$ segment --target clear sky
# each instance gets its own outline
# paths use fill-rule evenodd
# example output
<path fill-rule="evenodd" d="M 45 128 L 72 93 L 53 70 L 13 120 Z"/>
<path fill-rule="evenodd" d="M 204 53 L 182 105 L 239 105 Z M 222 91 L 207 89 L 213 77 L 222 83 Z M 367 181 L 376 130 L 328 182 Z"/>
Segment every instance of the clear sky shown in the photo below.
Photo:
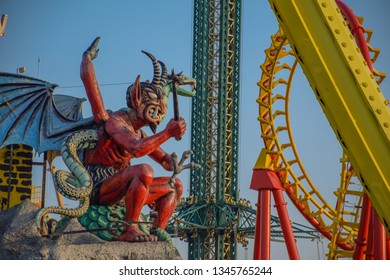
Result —
<path fill-rule="evenodd" d="M 165 63 L 168 67 L 192 75 L 193 0 L 147 0 L 85 1 L 19 0 L 0 0 L 0 14 L 9 14 L 5 37 L 0 38 L 0 71 L 14 73 L 18 67 L 27 67 L 26 75 L 35 77 L 61 85 L 55 92 L 86 98 L 79 76 L 79 67 L 82 53 L 90 44 L 96 36 L 101 36 L 99 57 L 94 62 L 97 77 L 100 84 L 119 84 L 101 87 L 106 108 L 116 110 L 125 106 L 125 92 L 128 85 L 133 82 L 139 73 L 143 80 L 152 79 L 152 67 L 150 61 L 140 50 L 146 50 Z M 256 100 L 259 90 L 256 84 L 262 74 L 258 66 L 265 60 L 264 50 L 270 46 L 270 36 L 278 30 L 277 22 L 267 0 L 243 0 L 242 12 L 241 79 L 239 180 L 240 196 L 256 203 L 257 193 L 249 189 L 253 166 L 262 147 L 259 124 L 257 120 L 258 110 Z M 291 100 L 293 133 L 302 160 L 312 179 L 323 195 L 334 205 L 335 198 L 333 194 L 339 183 L 341 149 L 326 119 L 304 77 L 297 77 L 293 84 L 298 94 Z M 382 72 L 389 72 L 390 52 L 388 35 L 390 2 L 386 0 L 345 0 L 355 13 L 365 17 L 364 27 L 374 30 L 371 45 L 382 50 L 375 67 Z M 166 151 L 180 153 L 190 148 L 190 129 L 180 142 L 172 140 L 163 146 Z M 317 251 L 315 242 L 299 241 L 301 257 L 308 259 L 317 259 Z M 191 108 L 189 99 L 180 97 L 180 112 L 190 125 Z M 272 258 L 287 258 L 284 247 L 279 244 L 273 244 Z M 290 215 L 293 221 L 308 225 L 289 202 Z M 389 85 L 389 78 L 380 85 L 386 98 L 390 100 Z M 180 177 L 185 184 L 189 184 L 189 172 L 183 172 Z M 83 114 L 87 117 L 91 115 L 89 104 L 85 103 Z M 160 168 L 156 167 L 154 172 L 158 175 L 168 175 Z M 167 120 L 173 115 L 171 108 Z M 164 122 L 158 129 L 166 127 Z"/>

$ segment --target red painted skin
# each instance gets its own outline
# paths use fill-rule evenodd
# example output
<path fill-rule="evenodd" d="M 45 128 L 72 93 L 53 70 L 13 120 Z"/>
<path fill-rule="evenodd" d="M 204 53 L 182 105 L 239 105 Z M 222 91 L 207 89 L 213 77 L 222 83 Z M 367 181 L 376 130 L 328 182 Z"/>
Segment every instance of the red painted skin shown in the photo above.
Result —
<path fill-rule="evenodd" d="M 184 136 L 186 128 L 186 122 L 182 118 L 178 121 L 170 120 L 165 129 L 154 135 L 148 136 L 140 129 L 152 122 L 159 124 L 166 111 L 165 104 L 162 99 L 143 100 L 140 84 L 140 77 L 138 76 L 130 94 L 133 108 L 127 111 L 121 110 L 110 114 L 105 110 L 101 95 L 95 75 L 92 60 L 96 57 L 98 52 L 97 48 L 98 39 L 91 46 L 83 55 L 80 74 L 89 100 L 91 104 L 94 120 L 100 127 L 98 145 L 93 149 L 87 150 L 83 164 L 94 165 L 100 165 L 114 167 L 120 169 L 117 173 L 103 182 L 100 189 L 98 204 L 104 205 L 113 205 L 124 198 L 126 213 L 125 219 L 130 222 L 137 221 L 144 205 L 148 205 L 158 212 L 158 216 L 155 220 L 153 226 L 164 229 L 173 213 L 182 194 L 183 189 L 181 181 L 176 179 L 173 190 L 168 183 L 170 177 L 154 177 L 154 172 L 151 166 L 144 164 L 130 166 L 130 160 L 135 157 L 149 156 L 163 167 L 166 171 L 174 171 L 171 165 L 172 157 L 159 147 L 162 144 L 171 138 Z M 156 241 L 158 237 L 147 235 L 138 229 L 138 224 L 126 227 L 124 232 L 117 238 L 121 241 L 135 242 Z M 158 109 L 160 113 L 157 118 L 151 118 L 146 112 L 151 108 Z"/>

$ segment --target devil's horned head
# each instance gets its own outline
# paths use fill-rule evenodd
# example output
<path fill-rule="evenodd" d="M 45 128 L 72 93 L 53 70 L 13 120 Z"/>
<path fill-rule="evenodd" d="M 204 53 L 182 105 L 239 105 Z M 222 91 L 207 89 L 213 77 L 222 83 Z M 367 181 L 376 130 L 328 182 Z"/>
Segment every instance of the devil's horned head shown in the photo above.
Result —
<path fill-rule="evenodd" d="M 157 61 L 154 56 L 147 52 L 143 51 L 151 60 L 154 68 L 154 74 L 152 82 L 147 81 L 143 82 L 140 81 L 140 76 L 138 75 L 135 82 L 128 87 L 126 95 L 127 106 L 137 112 L 139 117 L 143 118 L 144 121 L 149 124 L 151 130 L 155 133 L 157 126 L 162 120 L 166 112 L 166 105 L 164 101 L 164 94 L 161 87 L 165 86 L 168 73 L 165 64 L 160 61 Z"/>

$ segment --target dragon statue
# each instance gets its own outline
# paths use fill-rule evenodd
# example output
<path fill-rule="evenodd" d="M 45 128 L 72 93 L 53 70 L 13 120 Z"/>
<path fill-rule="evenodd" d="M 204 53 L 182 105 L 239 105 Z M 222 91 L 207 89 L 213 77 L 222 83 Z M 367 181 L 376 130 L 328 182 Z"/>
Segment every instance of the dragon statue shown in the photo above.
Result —
<path fill-rule="evenodd" d="M 105 109 L 92 62 L 99 54 L 98 44 L 100 39 L 98 36 L 82 56 L 80 75 L 94 115 L 90 118 L 83 118 L 81 107 L 84 100 L 68 96 L 52 94 L 57 85 L 26 76 L 4 73 L 0 73 L 0 148 L 12 144 L 25 144 L 31 146 L 39 153 L 47 151 L 59 151 L 69 171 L 60 170 L 55 173 L 54 182 L 57 191 L 69 199 L 79 201 L 79 206 L 75 208 L 66 208 L 51 206 L 40 210 L 37 214 L 36 221 L 38 229 L 42 234 L 46 233 L 44 219 L 50 213 L 60 214 L 65 217 L 77 218 L 88 231 L 94 232 L 103 239 L 136 242 L 156 241 L 158 237 L 163 238 L 166 226 L 173 213 L 182 194 L 183 187 L 181 182 L 176 176 L 183 168 L 200 168 L 195 163 L 184 165 L 184 161 L 190 156 L 191 151 L 185 152 L 179 163 L 175 153 L 168 154 L 160 146 L 171 138 L 181 139 L 186 130 L 186 121 L 176 113 L 163 130 L 157 133 L 157 127 L 166 115 L 170 93 L 191 97 L 195 94 L 196 81 L 182 74 L 168 73 L 166 66 L 149 53 L 143 51 L 153 63 L 154 73 L 152 81 L 141 82 L 140 75 L 128 88 L 126 94 L 127 107 L 114 112 Z M 148 155 L 166 170 L 173 171 L 172 177 L 154 177 L 152 166 L 145 164 L 131 165 L 131 159 Z M 150 223 L 141 211 L 146 204 L 152 209 L 154 219 Z M 149 125 L 154 135 L 148 136 L 142 128 Z M 183 85 L 192 85 L 191 90 L 187 90 Z"/>

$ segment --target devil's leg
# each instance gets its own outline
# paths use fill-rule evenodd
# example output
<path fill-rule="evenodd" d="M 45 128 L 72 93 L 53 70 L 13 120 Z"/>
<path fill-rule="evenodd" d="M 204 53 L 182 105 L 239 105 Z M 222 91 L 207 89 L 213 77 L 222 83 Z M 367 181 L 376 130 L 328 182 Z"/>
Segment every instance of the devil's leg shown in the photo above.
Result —
<path fill-rule="evenodd" d="M 99 194 L 99 203 L 105 205 L 112 205 L 119 201 L 125 196 L 126 215 L 125 220 L 130 223 L 138 221 L 142 208 L 146 203 L 149 191 L 149 187 L 153 180 L 153 170 L 149 165 L 143 164 L 128 167 L 120 171 L 103 182 Z M 145 234 L 138 228 L 138 224 L 135 223 L 125 227 L 124 233 L 119 236 L 117 240 L 124 241 L 134 242 L 153 241 L 157 240 L 155 236 Z"/>
<path fill-rule="evenodd" d="M 183 192 L 183 187 L 181 182 L 179 179 L 175 179 L 174 188 L 173 190 L 168 183 L 170 178 L 168 177 L 161 177 L 159 178 L 155 178 L 152 183 L 149 190 L 149 196 L 146 204 L 152 204 L 154 210 L 158 212 L 158 215 L 154 222 L 154 226 L 165 230 L 165 228 L 173 213 Z"/>

